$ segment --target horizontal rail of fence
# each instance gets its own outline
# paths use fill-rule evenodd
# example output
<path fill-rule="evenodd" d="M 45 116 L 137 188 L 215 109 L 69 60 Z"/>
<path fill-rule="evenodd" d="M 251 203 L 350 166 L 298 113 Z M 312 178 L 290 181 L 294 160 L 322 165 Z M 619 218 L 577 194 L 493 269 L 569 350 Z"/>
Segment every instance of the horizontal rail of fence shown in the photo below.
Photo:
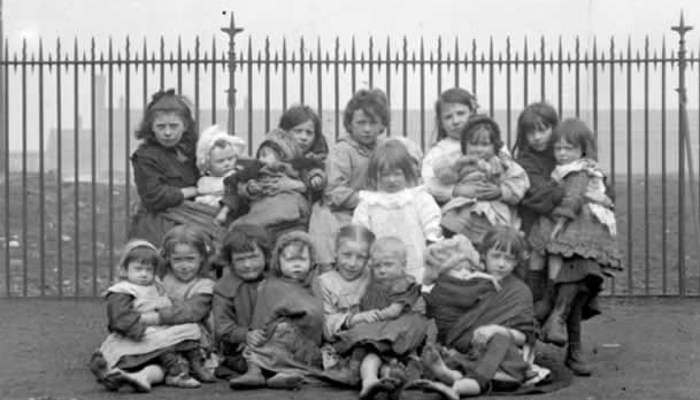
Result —
<path fill-rule="evenodd" d="M 457 85 L 476 93 L 482 110 L 499 121 L 509 146 L 513 143 L 517 115 L 527 103 L 543 99 L 552 103 L 562 116 L 579 116 L 588 122 L 597 134 L 601 164 L 608 170 L 616 190 L 620 248 L 625 256 L 625 270 L 608 283 L 608 295 L 700 295 L 700 249 L 688 216 L 695 205 L 687 201 L 688 181 L 687 154 L 698 156 L 700 133 L 700 51 L 684 54 L 691 138 L 687 149 L 679 134 L 679 53 L 664 41 L 653 49 L 647 37 L 637 49 L 629 39 L 622 47 L 610 39 L 604 47 L 595 39 L 585 49 L 578 37 L 569 48 L 561 39 L 552 43 L 523 40 L 517 47 L 509 37 L 499 49 L 492 39 L 482 50 L 475 41 L 439 40 L 433 45 L 405 40 L 379 42 L 371 37 L 363 47 L 353 39 L 348 47 L 337 39 L 327 48 L 318 40 L 311 46 L 302 38 L 292 46 L 284 37 L 279 45 L 266 37 L 257 48 L 251 37 L 231 52 L 233 43 L 217 38 L 206 44 L 197 37 L 192 48 L 186 50 L 180 41 L 171 49 L 161 40 L 153 52 L 145 41 L 137 46 L 128 37 L 119 47 L 111 39 L 103 52 L 92 39 L 85 50 L 77 40 L 67 46 L 59 39 L 50 49 L 41 42 L 31 52 L 27 43 L 12 52 L 5 42 L 0 71 L 3 86 L 0 146 L 1 167 L 0 296 L 42 296 L 77 297 L 98 295 L 114 277 L 114 267 L 137 197 L 132 183 L 129 156 L 137 144 L 132 135 L 151 92 L 172 86 L 190 98 L 199 126 L 231 123 L 236 134 L 246 139 L 251 152 L 288 106 L 297 102 L 312 105 L 322 118 L 325 136 L 335 140 L 343 134 L 342 109 L 353 92 L 362 87 L 382 88 L 389 97 L 393 115 L 387 134 L 409 136 L 426 149 L 433 143 L 435 128 L 433 105 L 439 92 Z M 228 103 L 227 93 L 230 83 L 235 91 L 234 103 Z"/>

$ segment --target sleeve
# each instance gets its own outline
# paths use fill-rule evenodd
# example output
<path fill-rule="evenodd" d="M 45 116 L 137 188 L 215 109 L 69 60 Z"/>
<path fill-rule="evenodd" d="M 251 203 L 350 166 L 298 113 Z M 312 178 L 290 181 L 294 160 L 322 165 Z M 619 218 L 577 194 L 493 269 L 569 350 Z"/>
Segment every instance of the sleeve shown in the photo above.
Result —
<path fill-rule="evenodd" d="M 174 325 L 186 323 L 197 323 L 205 319 L 212 309 L 212 294 L 197 294 L 182 302 L 177 302 L 168 308 L 158 310 L 161 323 L 165 325 Z"/>
<path fill-rule="evenodd" d="M 421 172 L 424 183 L 430 194 L 434 196 L 437 201 L 442 203 L 450 200 L 454 196 L 452 195 L 455 185 L 453 184 L 446 184 L 440 181 L 437 177 L 434 169 L 436 164 L 441 157 L 441 155 L 437 148 L 432 148 L 424 158 Z"/>
<path fill-rule="evenodd" d="M 502 196 L 502 201 L 507 204 L 512 205 L 517 205 L 521 200 L 530 186 L 530 182 L 527 174 L 521 166 L 513 161 L 507 161 L 506 163 L 507 167 L 500 185 Z"/>
<path fill-rule="evenodd" d="M 225 342 L 234 345 L 245 343 L 248 330 L 248 326 L 240 326 L 237 321 L 234 303 L 232 298 L 223 295 L 215 291 L 212 303 L 212 310 L 214 321 L 214 325 L 215 337 L 217 342 Z"/>
<path fill-rule="evenodd" d="M 421 193 L 417 206 L 419 210 L 417 210 L 420 220 L 420 221 L 426 241 L 431 242 L 436 242 L 442 238 L 442 229 L 440 224 L 442 215 L 440 207 L 438 205 L 431 195 L 427 193 Z"/>
<path fill-rule="evenodd" d="M 350 179 L 352 175 L 352 162 L 349 152 L 338 146 L 336 146 L 328 157 L 326 169 L 328 182 L 324 191 L 325 197 L 332 209 L 346 209 L 350 210 L 355 208 L 359 201 L 358 192 L 350 186 Z"/>
<path fill-rule="evenodd" d="M 552 214 L 557 217 L 563 217 L 569 219 L 574 219 L 579 213 L 585 201 L 584 195 L 588 184 L 589 177 L 585 171 L 579 171 L 581 172 L 571 173 L 565 179 L 565 187 L 566 191 L 559 205 L 553 210 Z"/>
<path fill-rule="evenodd" d="M 530 185 L 520 203 L 523 207 L 530 209 L 538 214 L 549 214 L 556 206 L 560 202 L 564 195 L 564 189 L 547 174 L 533 162 L 522 159 L 517 162 L 526 171 Z"/>
<path fill-rule="evenodd" d="M 335 294 L 333 292 L 325 283 L 320 281 L 316 288 L 318 290 L 317 297 L 321 298 L 323 304 L 324 320 L 324 335 L 326 339 L 330 341 L 333 340 L 337 333 L 342 330 L 348 317 L 352 314 L 348 312 L 342 312 L 336 308 Z"/>
<path fill-rule="evenodd" d="M 146 326 L 140 322 L 140 313 L 133 308 L 134 297 L 130 295 L 121 293 L 108 293 L 107 298 L 108 330 L 134 340 L 138 340 L 143 336 Z"/>
<path fill-rule="evenodd" d="M 369 209 L 369 204 L 365 201 L 360 201 L 353 213 L 352 222 L 353 224 L 357 224 L 362 226 L 370 230 L 371 230 L 370 222 Z"/>
<path fill-rule="evenodd" d="M 184 200 L 184 196 L 179 187 L 168 184 L 169 177 L 162 170 L 154 158 L 139 156 L 137 153 L 132 156 L 132 162 L 137 190 L 143 204 L 148 210 L 155 212 L 164 210 L 182 204 Z M 172 178 L 179 179 L 175 170 Z"/>

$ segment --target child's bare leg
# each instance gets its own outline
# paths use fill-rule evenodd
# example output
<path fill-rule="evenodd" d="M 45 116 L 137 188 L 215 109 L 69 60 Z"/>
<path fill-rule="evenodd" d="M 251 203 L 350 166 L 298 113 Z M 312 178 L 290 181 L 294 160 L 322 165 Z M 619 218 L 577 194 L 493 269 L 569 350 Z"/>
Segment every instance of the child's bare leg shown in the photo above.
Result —
<path fill-rule="evenodd" d="M 464 377 L 459 371 L 448 368 L 444 362 L 441 356 L 435 347 L 431 345 L 426 345 L 421 358 L 425 367 L 432 372 L 435 377 L 442 382 L 451 385 L 456 381 Z"/>
<path fill-rule="evenodd" d="M 257 388 L 265 386 L 265 379 L 259 366 L 253 363 L 249 362 L 247 364 L 247 369 L 246 373 L 240 376 L 233 378 L 229 380 L 229 384 L 232 389 L 248 389 Z"/>
<path fill-rule="evenodd" d="M 362 387 L 360 393 L 360 399 L 372 399 L 376 394 L 380 392 L 393 390 L 399 382 L 392 378 L 379 378 L 379 373 L 382 362 L 379 356 L 374 353 L 368 353 L 363 359 L 360 366 L 361 383 Z"/>
<path fill-rule="evenodd" d="M 132 386 L 136 392 L 150 392 L 152 385 L 153 385 L 163 382 L 165 376 L 164 369 L 157 365 L 149 365 L 136 372 L 129 373 L 120 369 L 115 369 L 113 370 L 105 376 L 105 381 L 114 385 L 115 383 L 117 390 L 119 386 L 126 385 Z"/>
<path fill-rule="evenodd" d="M 474 379 L 465 377 L 454 382 L 452 388 L 461 396 L 473 396 L 481 394 L 481 388 L 478 382 Z"/>
<path fill-rule="evenodd" d="M 563 264 L 563 259 L 560 255 L 550 254 L 548 257 L 548 277 L 550 281 L 555 281 L 558 276 Z"/>

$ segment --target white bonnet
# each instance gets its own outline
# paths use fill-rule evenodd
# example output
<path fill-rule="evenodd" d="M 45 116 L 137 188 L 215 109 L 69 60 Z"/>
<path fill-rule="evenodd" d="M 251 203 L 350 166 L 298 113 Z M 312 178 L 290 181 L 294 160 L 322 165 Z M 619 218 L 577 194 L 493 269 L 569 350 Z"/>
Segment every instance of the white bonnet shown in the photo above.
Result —
<path fill-rule="evenodd" d="M 222 140 L 230 144 L 233 148 L 237 156 L 240 157 L 244 152 L 247 146 L 245 141 L 239 137 L 230 135 L 221 127 L 218 125 L 214 125 L 209 127 L 202 132 L 201 133 L 197 143 L 196 155 L 197 159 L 196 162 L 201 174 L 206 174 L 208 170 L 209 164 L 210 152 L 213 145 L 217 141 Z"/>

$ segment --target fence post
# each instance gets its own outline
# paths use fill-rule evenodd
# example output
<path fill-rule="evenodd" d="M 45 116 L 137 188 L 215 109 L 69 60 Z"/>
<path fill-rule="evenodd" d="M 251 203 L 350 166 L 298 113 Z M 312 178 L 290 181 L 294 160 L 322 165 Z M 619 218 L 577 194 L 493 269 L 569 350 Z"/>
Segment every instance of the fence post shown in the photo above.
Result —
<path fill-rule="evenodd" d="M 4 43 L 3 18 L 3 0 L 0 0 L 0 182 L 4 177 L 6 162 L 5 161 L 6 153 L 9 157 L 9 151 L 5 148 L 6 140 L 6 135 L 10 135 L 5 130 L 5 118 L 6 118 L 4 105 L 5 93 L 5 86 L 4 72 L 6 67 L 2 64 L 4 60 Z"/>
<path fill-rule="evenodd" d="M 235 135 L 235 50 L 235 35 L 243 31 L 244 28 L 236 27 L 234 20 L 234 14 L 231 10 L 229 26 L 221 28 L 222 31 L 227 34 L 229 38 L 228 55 L 229 83 L 229 87 L 227 90 L 227 104 L 228 108 L 227 131 L 229 135 Z M 213 54 L 213 59 L 216 60 L 216 54 Z M 215 103 L 211 107 L 216 108 Z M 213 74 L 215 72 L 216 66 L 214 68 Z"/>
<path fill-rule="evenodd" d="M 686 273 L 685 268 L 685 249 L 684 214 L 684 173 L 683 158 L 687 159 L 689 170 L 689 184 L 691 199 L 691 213 L 696 239 L 698 241 L 698 220 L 696 207 L 697 203 L 697 194 L 694 185 L 695 180 L 692 159 L 692 149 L 688 129 L 687 111 L 686 107 L 687 99 L 685 80 L 686 54 L 685 43 L 685 35 L 688 31 L 692 30 L 692 26 L 685 25 L 683 13 L 681 12 L 679 25 L 670 28 L 679 34 L 679 47 L 678 51 L 679 73 L 679 86 L 677 90 L 679 98 L 679 216 L 679 295 L 684 296 L 686 291 L 685 284 Z"/>

